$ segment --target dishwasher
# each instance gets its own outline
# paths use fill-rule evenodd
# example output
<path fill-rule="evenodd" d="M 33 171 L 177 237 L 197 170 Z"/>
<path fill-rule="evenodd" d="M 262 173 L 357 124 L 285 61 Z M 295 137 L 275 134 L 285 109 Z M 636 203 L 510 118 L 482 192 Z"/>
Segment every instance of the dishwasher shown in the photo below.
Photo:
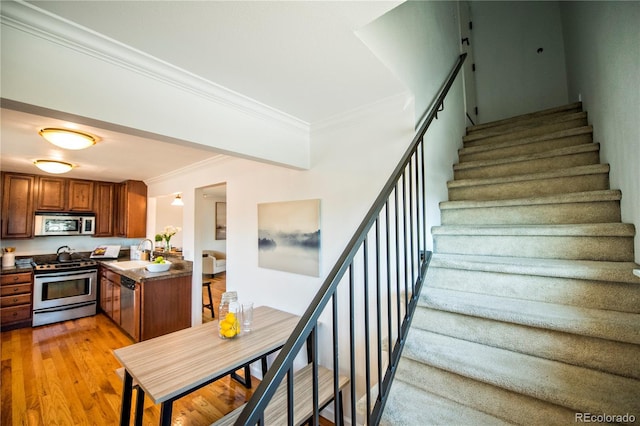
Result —
<path fill-rule="evenodd" d="M 140 339 L 136 332 L 137 311 L 136 290 L 135 292 L 136 284 L 134 280 L 124 276 L 121 276 L 120 313 L 120 325 L 123 330 L 136 340 Z"/>

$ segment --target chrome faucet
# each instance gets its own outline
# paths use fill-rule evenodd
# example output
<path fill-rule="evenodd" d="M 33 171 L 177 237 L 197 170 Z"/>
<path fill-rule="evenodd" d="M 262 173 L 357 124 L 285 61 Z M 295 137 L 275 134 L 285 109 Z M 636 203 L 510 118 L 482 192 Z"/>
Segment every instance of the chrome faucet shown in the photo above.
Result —
<path fill-rule="evenodd" d="M 141 257 L 141 260 L 153 260 L 152 257 L 154 245 L 153 241 L 149 239 L 145 239 L 140 242 L 140 243 L 137 248 L 140 253 Z M 148 251 L 144 249 L 144 245 L 147 240 L 150 244 L 150 248 Z"/>

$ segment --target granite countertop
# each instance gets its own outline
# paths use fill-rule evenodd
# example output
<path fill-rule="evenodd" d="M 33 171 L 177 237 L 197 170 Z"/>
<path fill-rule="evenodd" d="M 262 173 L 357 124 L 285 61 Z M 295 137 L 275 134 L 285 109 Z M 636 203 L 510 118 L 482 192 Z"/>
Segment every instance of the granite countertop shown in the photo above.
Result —
<path fill-rule="evenodd" d="M 112 271 L 129 278 L 137 282 L 143 282 L 188 276 L 192 276 L 192 262 L 183 260 L 171 259 L 171 266 L 169 270 L 165 272 L 149 272 L 144 267 L 133 269 L 124 270 L 111 265 L 114 263 L 120 261 L 129 261 L 128 257 L 122 259 L 107 261 L 99 261 L 100 264 Z"/>
<path fill-rule="evenodd" d="M 115 262 L 129 261 L 130 257 L 121 257 L 116 260 L 98 260 L 99 264 L 106 267 L 112 271 L 132 279 L 137 282 L 141 282 L 188 276 L 192 276 L 193 262 L 184 260 L 177 257 L 171 256 L 169 260 L 172 263 L 169 271 L 155 273 L 147 271 L 144 267 L 134 269 L 124 270 L 110 265 Z M 33 272 L 32 265 L 24 265 L 17 264 L 13 267 L 2 267 L 0 271 L 0 275 L 5 275 L 21 273 L 28 273 Z"/>
<path fill-rule="evenodd" d="M 21 273 L 29 273 L 33 271 L 33 269 L 31 265 L 15 265 L 17 266 L 9 267 L 2 267 L 0 273 L 0 275 L 5 275 Z"/>

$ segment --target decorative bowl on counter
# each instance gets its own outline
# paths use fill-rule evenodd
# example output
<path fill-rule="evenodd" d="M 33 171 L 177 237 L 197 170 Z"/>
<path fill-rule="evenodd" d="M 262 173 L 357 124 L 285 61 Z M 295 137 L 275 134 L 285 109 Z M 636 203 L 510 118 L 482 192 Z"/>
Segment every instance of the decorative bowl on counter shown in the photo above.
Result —
<path fill-rule="evenodd" d="M 165 263 L 151 263 L 147 265 L 146 264 L 146 269 L 150 272 L 164 272 L 169 270 L 171 266 L 171 262 L 165 261 Z"/>

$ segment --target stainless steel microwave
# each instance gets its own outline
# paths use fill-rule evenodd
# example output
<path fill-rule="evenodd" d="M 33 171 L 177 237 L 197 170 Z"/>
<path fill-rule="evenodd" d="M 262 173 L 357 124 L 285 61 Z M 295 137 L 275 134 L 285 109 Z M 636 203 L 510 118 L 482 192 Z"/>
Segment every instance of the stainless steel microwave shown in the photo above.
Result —
<path fill-rule="evenodd" d="M 93 235 L 95 232 L 95 215 L 91 213 L 84 214 L 80 213 L 68 213 L 36 212 L 35 217 L 34 232 L 36 236 L 53 236 L 76 235 Z"/>

